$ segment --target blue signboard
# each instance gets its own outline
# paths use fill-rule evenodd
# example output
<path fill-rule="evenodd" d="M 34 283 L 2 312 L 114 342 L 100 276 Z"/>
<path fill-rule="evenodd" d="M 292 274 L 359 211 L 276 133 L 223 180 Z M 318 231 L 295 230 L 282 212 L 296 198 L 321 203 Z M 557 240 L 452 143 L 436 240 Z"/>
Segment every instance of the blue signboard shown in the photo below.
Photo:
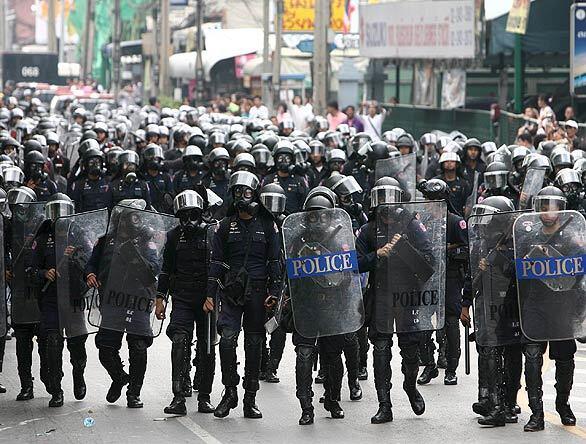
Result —
<path fill-rule="evenodd" d="M 539 258 L 522 258 L 516 259 L 516 265 L 517 279 L 521 280 L 562 278 L 567 277 L 573 277 L 586 274 L 586 255 L 579 255 L 577 256 L 549 257 Z"/>

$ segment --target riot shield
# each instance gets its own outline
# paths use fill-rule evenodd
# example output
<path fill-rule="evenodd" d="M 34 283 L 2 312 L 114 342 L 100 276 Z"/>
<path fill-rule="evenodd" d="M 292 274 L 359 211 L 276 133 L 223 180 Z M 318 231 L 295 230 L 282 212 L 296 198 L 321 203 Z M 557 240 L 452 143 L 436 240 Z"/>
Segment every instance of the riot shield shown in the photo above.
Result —
<path fill-rule="evenodd" d="M 0 337 L 5 336 L 7 331 L 7 308 L 6 299 L 5 276 L 4 249 L 4 229 L 3 225 L 4 221 L 4 218 L 0 216 Z"/>
<path fill-rule="evenodd" d="M 514 239 L 516 272 L 521 329 L 526 338 L 536 341 L 550 341 L 574 339 L 586 336 L 586 281 L 583 276 L 586 272 L 586 220 L 578 211 L 561 211 L 557 212 L 527 213 L 518 217 L 514 225 Z"/>
<path fill-rule="evenodd" d="M 468 218 L 468 225 L 472 290 L 474 298 L 474 326 L 476 337 L 476 342 L 481 346 L 499 346 L 517 343 L 521 340 L 517 299 L 515 288 L 513 265 L 513 225 L 517 217 L 524 213 L 518 211 L 492 214 L 475 215 Z"/>
<path fill-rule="evenodd" d="M 533 199 L 536 194 L 542 189 L 546 174 L 546 170 L 542 168 L 530 168 L 526 173 L 523 183 L 519 200 L 519 209 L 523 210 L 532 208 Z"/>
<path fill-rule="evenodd" d="M 377 331 L 383 333 L 397 333 L 436 330 L 443 328 L 445 319 L 446 231 L 447 205 L 445 201 L 426 201 L 385 205 L 377 207 L 376 218 L 376 241 L 377 249 L 386 248 L 387 252 L 378 257 L 376 272 L 376 295 L 374 303 L 375 322 Z"/>
<path fill-rule="evenodd" d="M 218 311 L 217 312 L 218 304 L 218 298 L 214 296 L 214 310 L 207 313 L 205 325 L 206 329 L 206 349 L 208 355 L 211 354 L 211 348 L 219 343 L 219 337 L 217 329 Z M 211 248 L 212 242 L 219 225 L 216 223 L 207 226 L 206 239 L 206 244 L 208 248 L 208 253 L 207 258 L 209 270 L 209 262 L 211 259 Z"/>
<path fill-rule="evenodd" d="M 364 311 L 352 224 L 349 216 L 343 209 L 326 209 L 292 214 L 285 219 L 282 226 L 286 264 L 295 328 L 302 336 L 311 338 L 356 332 L 364 323 Z"/>
<path fill-rule="evenodd" d="M 12 272 L 13 276 L 10 282 L 11 296 L 11 321 L 16 324 L 25 324 L 36 323 L 40 321 L 40 310 L 38 302 L 40 289 L 38 282 L 28 275 L 28 270 L 32 265 L 32 248 L 37 230 L 45 219 L 44 202 L 33 202 L 35 203 L 17 204 L 12 206 L 11 236 L 12 240 L 11 250 Z"/>
<path fill-rule="evenodd" d="M 473 206 L 477 204 L 478 196 L 479 178 L 480 174 L 477 170 L 474 173 L 474 178 L 472 188 L 472 193 L 468 196 L 464 210 L 464 218 L 467 219 L 471 214 Z"/>
<path fill-rule="evenodd" d="M 398 156 L 386 159 L 377 160 L 375 171 L 375 181 L 382 177 L 392 177 L 399 181 L 400 185 L 406 193 L 407 200 L 414 200 L 416 195 L 416 153 L 411 153 L 406 155 Z"/>
<path fill-rule="evenodd" d="M 166 233 L 179 223 L 173 216 L 118 205 L 113 209 L 100 258 L 98 277 L 100 288 L 90 306 L 89 323 L 96 327 L 156 338 L 160 333 L 163 321 L 155 318 L 155 309 L 157 280 L 163 261 L 162 254 L 166 239 Z"/>
<path fill-rule="evenodd" d="M 84 271 L 94 248 L 99 238 L 105 235 L 108 223 L 108 209 L 103 209 L 59 218 L 55 224 L 55 245 L 57 280 L 57 294 L 60 329 L 62 336 L 66 338 L 70 338 L 97 332 L 96 328 L 87 322 L 88 313 L 93 299 L 93 290 L 87 287 L 84 275 Z"/>

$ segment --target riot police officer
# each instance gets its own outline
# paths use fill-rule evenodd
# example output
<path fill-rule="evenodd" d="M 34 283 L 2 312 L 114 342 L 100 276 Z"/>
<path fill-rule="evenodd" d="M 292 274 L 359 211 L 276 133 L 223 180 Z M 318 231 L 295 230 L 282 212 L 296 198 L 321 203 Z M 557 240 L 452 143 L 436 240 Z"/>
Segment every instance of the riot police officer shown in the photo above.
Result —
<path fill-rule="evenodd" d="M 140 161 L 137 153 L 133 151 L 128 150 L 122 152 L 118 157 L 118 161 L 120 165 L 120 170 L 111 183 L 112 195 L 112 204 L 115 205 L 121 201 L 127 199 L 141 199 L 145 201 L 148 207 L 151 207 L 150 192 L 148 184 L 137 176 Z"/>
<path fill-rule="evenodd" d="M 450 196 L 449 201 L 457 215 L 463 215 L 466 201 L 471 192 L 470 185 L 461 175 L 459 170 L 461 163 L 460 156 L 454 152 L 445 152 L 440 156 L 439 163 L 442 173 L 434 178 L 443 180 L 450 188 Z"/>
<path fill-rule="evenodd" d="M 455 214 L 448 207 L 447 228 L 447 245 L 446 286 L 446 309 L 445 332 L 447 365 L 444 380 L 444 385 L 457 385 L 456 370 L 458 366 L 460 355 L 460 341 L 459 318 L 461 310 L 461 293 L 464 283 L 464 276 L 466 271 L 468 251 L 467 246 L 468 238 L 466 221 L 461 217 Z M 417 382 L 422 385 L 430 382 L 433 378 L 439 376 L 433 354 L 434 348 L 430 333 L 428 334 L 424 345 L 420 350 L 421 360 L 425 367 Z M 439 179 L 432 179 L 421 183 L 417 186 L 426 200 L 448 200 L 449 188 L 445 182 Z"/>
<path fill-rule="evenodd" d="M 201 150 L 198 146 L 190 145 L 186 147 L 182 157 L 183 168 L 175 173 L 173 180 L 173 186 L 175 193 L 179 194 L 183 191 L 190 189 L 193 190 L 197 185 L 201 185 L 205 172 L 203 169 L 203 155 Z"/>
<path fill-rule="evenodd" d="M 372 309 L 369 336 L 374 348 L 374 375 L 379 405 L 379 409 L 371 419 L 371 423 L 375 424 L 389 422 L 393 419 L 390 395 L 391 381 L 391 357 L 392 335 L 377 331 L 375 319 L 376 309 Z M 396 242 L 395 235 L 390 242 L 383 245 L 378 245 L 378 231 L 376 217 L 372 216 L 369 222 L 360 229 L 358 235 L 356 243 L 360 272 L 369 272 L 370 289 L 366 296 L 365 306 L 376 307 L 376 299 L 387 296 L 376 292 L 377 261 L 387 257 L 394 247 Z M 409 399 L 413 412 L 417 415 L 423 414 L 425 410 L 425 401 L 416 386 L 419 360 L 418 355 L 418 345 L 421 340 L 421 333 L 398 333 L 398 338 L 402 359 L 402 371 L 405 377 L 403 387 Z M 387 204 L 398 203 L 402 201 L 404 193 L 397 180 L 389 177 L 384 177 L 376 181 L 371 192 L 371 208 L 375 213 L 377 207 Z M 422 235 L 423 229 L 420 223 L 415 219 L 406 221 L 409 237 L 418 244 L 419 250 L 423 252 L 429 249 Z M 396 271 L 400 273 L 405 271 Z"/>
<path fill-rule="evenodd" d="M 110 185 L 107 179 L 103 177 L 103 156 L 102 152 L 95 148 L 90 148 L 84 154 L 82 162 L 84 174 L 72 184 L 70 195 L 75 203 L 78 212 L 83 212 L 106 208 L 110 209 L 112 205 L 112 193 Z"/>
<path fill-rule="evenodd" d="M 150 199 L 152 207 L 158 212 L 170 214 L 172 212 L 173 186 L 169 173 L 162 171 L 163 165 L 163 152 L 161 146 L 154 144 L 149 144 L 143 151 L 143 178 L 147 184 L 150 194 Z"/>
<path fill-rule="evenodd" d="M 47 175 L 44 171 L 45 159 L 41 152 L 34 150 L 28 152 L 25 156 L 24 163 L 25 185 L 34 190 L 38 201 L 46 201 L 49 197 L 57 192 L 57 187 L 55 183 L 49 179 Z"/>
<path fill-rule="evenodd" d="M 273 154 L 275 164 L 276 172 L 268 175 L 264 179 L 263 184 L 277 183 L 282 187 L 286 194 L 286 214 L 291 214 L 300 211 L 307 194 L 307 184 L 304 179 L 291 173 L 294 167 L 294 146 L 287 140 L 277 142 Z"/>
<path fill-rule="evenodd" d="M 209 154 L 208 159 L 209 169 L 203 179 L 204 185 L 218 195 L 221 199 L 226 200 L 228 195 L 229 181 L 229 175 L 228 166 L 230 159 L 228 151 L 224 147 L 213 148 Z"/>
<path fill-rule="evenodd" d="M 519 196 L 509 184 L 509 180 L 508 180 L 510 173 L 505 163 L 498 161 L 492 161 L 486 168 L 483 175 L 484 179 L 484 190 L 479 197 L 479 202 L 488 197 L 493 196 L 503 196 L 512 200 L 516 208 L 518 206 Z"/>
<path fill-rule="evenodd" d="M 211 311 L 215 307 L 213 298 L 218 292 L 222 309 L 218 321 L 218 331 L 220 335 L 219 349 L 222 373 L 222 382 L 225 387 L 225 394 L 213 414 L 217 417 L 225 417 L 238 403 L 237 386 L 240 378 L 237 372 L 236 350 L 240 329 L 244 327 L 245 342 L 244 407 L 244 416 L 248 418 L 261 418 L 262 414 L 255 403 L 256 393 L 259 388 L 259 377 L 262 353 L 262 345 L 264 337 L 265 301 L 277 294 L 281 272 L 279 264 L 279 256 L 280 248 L 277 229 L 271 217 L 258 203 L 258 179 L 253 173 L 241 171 L 234 174 L 230 179 L 230 189 L 234 202 L 229 214 L 220 223 L 212 244 L 212 254 L 208 278 L 207 297 L 204 310 Z"/>
<path fill-rule="evenodd" d="M 49 198 L 45 206 L 46 219 L 37 231 L 33 245 L 32 266 L 29 273 L 31 278 L 37 281 L 42 288 L 40 298 L 41 320 L 39 328 L 39 353 L 41 357 L 41 379 L 44 383 L 48 392 L 52 397 L 49 403 L 49 407 L 61 407 L 63 403 L 63 393 L 61 382 L 63 376 L 62 367 L 62 356 L 64 340 L 61 335 L 58 308 L 56 279 L 57 275 L 55 232 L 55 224 L 58 217 L 67 216 L 74 213 L 74 203 L 69 197 L 62 193 L 57 193 Z M 84 379 L 84 371 L 87 359 L 85 345 L 87 334 L 67 339 L 67 347 L 69 351 L 73 368 L 74 395 L 76 399 L 80 400 L 84 398 L 86 393 L 86 387 Z"/>
<path fill-rule="evenodd" d="M 168 233 L 164 251 L 164 259 L 157 290 L 157 302 L 156 315 L 160 319 L 164 318 L 165 307 L 164 302 L 168 302 L 168 293 L 174 302 L 166 332 L 172 343 L 171 355 L 173 400 L 164 413 L 171 414 L 186 415 L 184 386 L 188 385 L 191 349 L 194 326 L 196 325 L 198 366 L 197 370 L 200 374 L 198 389 L 198 412 L 203 413 L 213 413 L 215 408 L 209 403 L 215 369 L 215 348 L 213 344 L 207 344 L 208 339 L 213 341 L 213 335 L 208 332 L 210 328 L 216 329 L 208 320 L 203 310 L 203 305 L 206 297 L 207 271 L 209 263 L 208 226 L 201 220 L 205 201 L 196 191 L 186 190 L 175 197 L 173 204 L 175 216 L 179 218 L 180 225 Z"/>

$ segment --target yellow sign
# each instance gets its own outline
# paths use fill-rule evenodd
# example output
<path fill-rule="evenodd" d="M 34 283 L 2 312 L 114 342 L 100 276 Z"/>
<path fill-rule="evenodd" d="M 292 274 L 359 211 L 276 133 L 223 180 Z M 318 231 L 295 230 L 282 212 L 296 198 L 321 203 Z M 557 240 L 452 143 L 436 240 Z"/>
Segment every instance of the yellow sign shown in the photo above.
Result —
<path fill-rule="evenodd" d="M 525 34 L 526 32 L 527 25 L 529 14 L 531 0 L 514 0 L 511 8 L 509 14 L 507 22 L 506 31 L 508 32 L 520 34 Z"/>
<path fill-rule="evenodd" d="M 295 31 L 312 32 L 314 29 L 315 7 L 315 0 L 284 0 L 283 31 Z M 337 32 L 345 32 L 345 4 L 344 0 L 330 0 L 330 9 L 331 13 L 330 24 L 331 29 Z"/>

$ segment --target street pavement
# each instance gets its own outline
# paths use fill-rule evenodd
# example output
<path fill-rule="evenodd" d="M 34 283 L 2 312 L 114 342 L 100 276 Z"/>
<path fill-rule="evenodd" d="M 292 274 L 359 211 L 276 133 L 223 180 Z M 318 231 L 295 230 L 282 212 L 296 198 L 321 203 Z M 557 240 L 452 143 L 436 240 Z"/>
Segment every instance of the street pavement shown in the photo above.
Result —
<path fill-rule="evenodd" d="M 369 380 L 361 382 L 364 394 L 362 401 L 351 402 L 345 378 L 341 401 L 347 418 L 333 421 L 318 400 L 323 390 L 321 385 L 314 385 L 316 417 L 314 425 L 302 427 L 297 424 L 300 410 L 295 394 L 294 364 L 295 356 L 289 335 L 284 357 L 279 372 L 280 384 L 262 383 L 257 400 L 265 418 L 259 420 L 243 419 L 241 403 L 225 420 L 197 413 L 197 397 L 188 398 L 188 415 L 184 417 L 167 417 L 162 410 L 171 401 L 170 360 L 170 341 L 164 336 L 159 337 L 149 351 L 149 363 L 142 398 L 146 406 L 142 409 L 126 409 L 124 395 L 116 404 L 110 405 L 104 399 L 111 381 L 100 365 L 92 336 L 88 341 L 89 360 L 86 375 L 88 394 L 85 400 L 77 401 L 73 398 L 69 354 L 64 350 L 64 377 L 65 406 L 51 409 L 46 406 L 50 398 L 38 378 L 38 357 L 35 353 L 35 399 L 27 402 L 14 402 L 19 387 L 16 369 L 15 340 L 8 341 L 1 380 L 8 388 L 8 392 L 0 396 L 0 443 L 192 443 L 203 442 L 208 444 L 229 443 L 378 443 L 382 442 L 405 443 L 563 443 L 586 442 L 586 347 L 581 345 L 577 356 L 575 381 L 571 402 L 578 419 L 578 427 L 562 427 L 555 411 L 554 364 L 546 359 L 544 367 L 544 399 L 547 423 L 544 433 L 523 433 L 523 424 L 530 418 L 524 389 L 520 390 L 519 402 L 523 410 L 519 423 L 500 428 L 480 428 L 470 407 L 477 397 L 476 355 L 472 347 L 472 374 L 464 375 L 463 357 L 458 374 L 459 386 L 443 386 L 443 372 L 428 385 L 420 388 L 426 402 L 426 412 L 418 418 L 413 414 L 402 388 L 399 351 L 396 345 L 393 350 L 393 386 L 392 393 L 394 422 L 381 425 L 370 425 L 370 418 L 378 408 L 372 376 L 372 360 L 369 356 Z M 218 361 L 212 401 L 216 403 L 221 399 L 220 368 Z M 91 428 L 84 425 L 85 418 L 93 418 L 95 423 Z M 240 362 L 244 363 L 242 347 L 239 351 Z M 125 349 L 123 353 L 126 367 L 128 362 Z M 244 372 L 241 364 L 238 372 Z"/>

